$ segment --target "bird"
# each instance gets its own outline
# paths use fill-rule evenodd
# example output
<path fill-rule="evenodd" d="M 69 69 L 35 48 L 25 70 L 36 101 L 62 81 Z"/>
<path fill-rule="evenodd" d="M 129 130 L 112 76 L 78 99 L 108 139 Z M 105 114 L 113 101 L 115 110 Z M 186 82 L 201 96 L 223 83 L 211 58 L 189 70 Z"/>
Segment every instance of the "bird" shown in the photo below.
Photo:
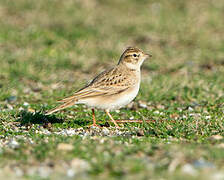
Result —
<path fill-rule="evenodd" d="M 140 69 L 144 61 L 153 55 L 145 53 L 142 50 L 136 47 L 128 47 L 121 55 L 117 65 L 110 69 L 104 71 L 98 75 L 84 87 L 77 91 L 71 96 L 70 96 L 58 101 L 59 102 L 64 103 L 57 107 L 47 112 L 46 115 L 49 115 L 56 112 L 77 104 L 84 104 L 92 110 L 92 116 L 93 124 L 90 126 L 98 126 L 96 123 L 95 113 L 95 109 L 99 109 L 104 110 L 114 124 L 117 129 L 119 126 L 110 113 L 111 110 L 116 110 L 121 108 L 125 106 L 131 102 L 137 95 L 139 91 L 141 79 L 141 74 Z"/>

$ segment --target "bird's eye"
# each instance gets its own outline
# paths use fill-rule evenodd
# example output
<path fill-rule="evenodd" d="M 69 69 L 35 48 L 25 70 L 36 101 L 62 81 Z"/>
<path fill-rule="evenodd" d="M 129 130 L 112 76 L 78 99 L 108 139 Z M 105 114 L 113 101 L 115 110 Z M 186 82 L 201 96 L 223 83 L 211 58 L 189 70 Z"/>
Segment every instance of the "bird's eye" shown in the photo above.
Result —
<path fill-rule="evenodd" d="M 137 57 L 137 54 L 133 54 L 134 57 Z"/>

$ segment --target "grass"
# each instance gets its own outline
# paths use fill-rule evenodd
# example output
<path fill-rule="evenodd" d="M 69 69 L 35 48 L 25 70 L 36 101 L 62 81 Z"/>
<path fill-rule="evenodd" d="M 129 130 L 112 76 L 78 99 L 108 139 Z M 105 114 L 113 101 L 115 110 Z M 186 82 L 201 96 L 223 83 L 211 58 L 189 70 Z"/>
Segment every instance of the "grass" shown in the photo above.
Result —
<path fill-rule="evenodd" d="M 135 179 L 224 179 L 224 173 L 223 165 L 224 124 L 224 40 L 223 31 L 224 27 L 222 19 L 224 8 L 223 1 L 198 0 L 180 1 L 176 0 L 112 1 L 89 0 L 83 1 L 47 1 L 41 0 L 37 2 L 28 0 L 22 0 L 12 3 L 7 0 L 0 0 L 0 142 L 0 178 L 45 179 L 67 179 L 76 177 L 78 179 Z M 91 122 L 91 111 L 83 106 L 76 106 L 62 111 L 51 116 L 45 116 L 44 112 L 56 106 L 56 100 L 70 95 L 101 71 L 114 65 L 125 48 L 131 45 L 137 46 L 153 55 L 152 60 L 144 62 L 142 69 L 142 82 L 140 91 L 133 104 L 112 113 L 115 119 L 138 119 L 146 121 L 142 124 L 134 123 L 125 123 L 120 131 L 108 127 L 108 118 L 102 111 L 97 111 L 96 115 L 99 123 L 104 126 L 103 130 L 86 128 Z"/>

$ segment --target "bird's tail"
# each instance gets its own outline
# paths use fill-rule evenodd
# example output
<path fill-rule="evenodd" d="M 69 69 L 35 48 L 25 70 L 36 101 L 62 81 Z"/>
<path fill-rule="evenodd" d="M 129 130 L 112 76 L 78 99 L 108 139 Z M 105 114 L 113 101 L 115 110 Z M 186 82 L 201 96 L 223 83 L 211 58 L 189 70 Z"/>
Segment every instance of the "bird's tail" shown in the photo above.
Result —
<path fill-rule="evenodd" d="M 46 115 L 49 115 L 55 112 L 62 110 L 75 104 L 76 100 L 72 99 L 74 100 L 70 100 L 66 102 L 65 102 L 61 105 L 60 105 L 57 107 L 47 112 Z"/>

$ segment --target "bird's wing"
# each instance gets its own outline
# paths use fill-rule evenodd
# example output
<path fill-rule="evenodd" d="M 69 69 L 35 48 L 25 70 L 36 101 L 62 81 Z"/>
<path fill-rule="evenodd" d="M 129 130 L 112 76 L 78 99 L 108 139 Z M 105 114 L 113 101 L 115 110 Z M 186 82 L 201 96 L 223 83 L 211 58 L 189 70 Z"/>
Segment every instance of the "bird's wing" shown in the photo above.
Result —
<path fill-rule="evenodd" d="M 74 100 L 99 96 L 104 96 L 116 94 L 124 91 L 133 86 L 135 83 L 133 79 L 125 73 L 121 71 L 121 70 L 117 68 L 114 68 L 107 71 L 105 71 L 100 74 L 95 78 L 86 86 L 71 96 L 61 100 L 58 102 L 65 102 L 69 101 L 73 99 Z"/>
<path fill-rule="evenodd" d="M 51 114 L 58 111 L 66 108 L 75 104 L 75 102 L 79 100 L 80 99 L 88 98 L 100 96 L 109 96 L 120 93 L 126 90 L 135 85 L 135 79 L 128 75 L 128 73 L 121 70 L 117 68 L 113 68 L 100 74 L 94 79 L 88 85 L 81 89 L 71 96 L 61 100 L 58 102 L 63 102 L 63 104 L 49 111 L 48 111 L 47 115 Z"/>

